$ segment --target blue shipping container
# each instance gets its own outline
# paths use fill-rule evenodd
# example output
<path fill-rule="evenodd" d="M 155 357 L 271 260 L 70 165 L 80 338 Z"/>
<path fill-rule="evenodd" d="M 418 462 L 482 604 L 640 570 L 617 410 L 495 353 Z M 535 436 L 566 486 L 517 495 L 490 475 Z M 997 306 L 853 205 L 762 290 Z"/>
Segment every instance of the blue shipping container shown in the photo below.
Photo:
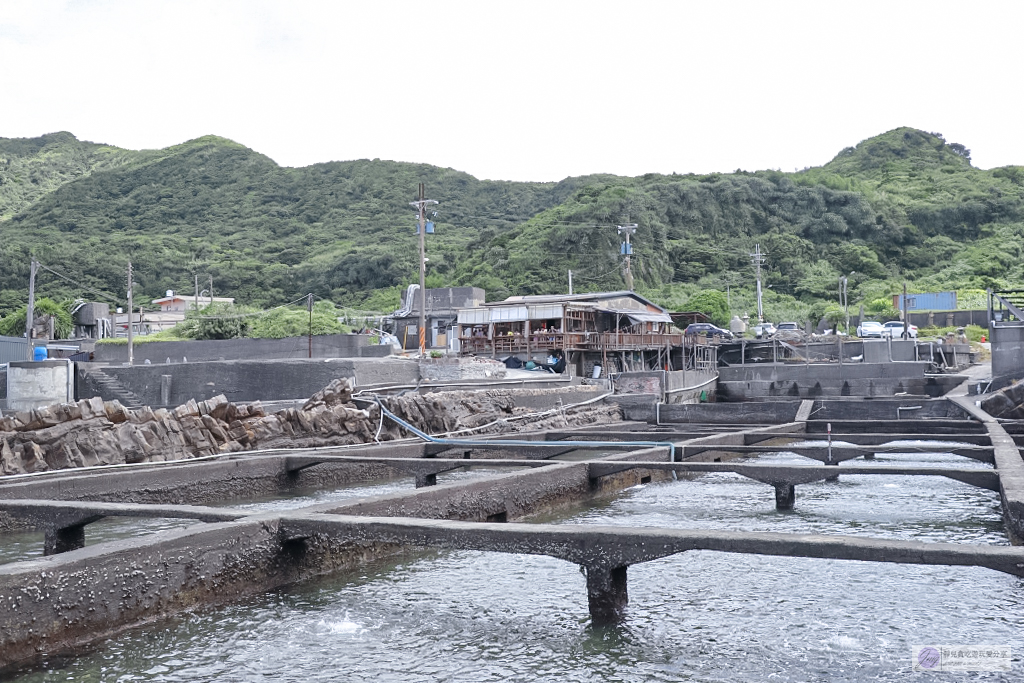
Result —
<path fill-rule="evenodd" d="M 957 297 L 955 291 L 908 294 L 906 307 L 908 311 L 948 311 L 957 310 Z M 893 305 L 898 310 L 903 310 L 903 294 L 893 295 Z"/>

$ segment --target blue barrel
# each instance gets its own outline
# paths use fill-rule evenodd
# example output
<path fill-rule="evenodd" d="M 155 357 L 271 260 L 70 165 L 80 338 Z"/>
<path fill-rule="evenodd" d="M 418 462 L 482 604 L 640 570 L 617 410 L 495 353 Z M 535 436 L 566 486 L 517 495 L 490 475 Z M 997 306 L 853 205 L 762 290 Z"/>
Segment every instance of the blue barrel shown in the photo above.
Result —
<path fill-rule="evenodd" d="M 33 361 L 45 361 L 48 357 L 48 351 L 46 347 L 42 346 L 36 346 L 33 350 Z"/>

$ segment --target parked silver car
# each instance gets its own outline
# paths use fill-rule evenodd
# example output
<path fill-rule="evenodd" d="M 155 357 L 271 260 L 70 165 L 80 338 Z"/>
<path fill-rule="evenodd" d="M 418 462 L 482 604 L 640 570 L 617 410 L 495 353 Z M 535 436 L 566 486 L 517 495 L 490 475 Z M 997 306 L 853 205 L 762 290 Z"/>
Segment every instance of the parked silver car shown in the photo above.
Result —
<path fill-rule="evenodd" d="M 783 322 L 779 324 L 774 336 L 774 338 L 784 341 L 799 341 L 804 338 L 804 334 L 797 322 Z"/>

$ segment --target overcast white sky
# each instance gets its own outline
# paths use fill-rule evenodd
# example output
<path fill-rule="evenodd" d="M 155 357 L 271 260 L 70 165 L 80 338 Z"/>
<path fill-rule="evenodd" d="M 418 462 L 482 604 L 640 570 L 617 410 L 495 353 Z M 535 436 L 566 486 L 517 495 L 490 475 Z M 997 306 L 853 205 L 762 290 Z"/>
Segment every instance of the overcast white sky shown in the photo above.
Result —
<path fill-rule="evenodd" d="M 1024 164 L 1022 113 L 1024 2 L 780 1 L 741 2 L 547 1 L 394 2 L 79 0 L 72 1 L 0 0 L 0 137 L 28 137 L 66 129 L 82 139 L 136 149 L 170 146 L 208 133 L 229 137 L 289 166 L 363 157 L 426 162 L 493 179 L 552 180 L 599 171 L 624 175 L 797 168 L 824 164 L 843 148 L 901 125 L 934 131 L 971 149 L 976 167 Z"/>

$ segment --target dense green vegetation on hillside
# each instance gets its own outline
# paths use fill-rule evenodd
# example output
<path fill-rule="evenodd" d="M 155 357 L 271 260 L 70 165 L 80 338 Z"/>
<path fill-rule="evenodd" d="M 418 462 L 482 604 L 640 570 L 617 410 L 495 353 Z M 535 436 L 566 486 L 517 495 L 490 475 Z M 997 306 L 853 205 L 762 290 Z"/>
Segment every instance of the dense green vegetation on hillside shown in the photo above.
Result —
<path fill-rule="evenodd" d="M 766 310 L 774 320 L 821 315 L 836 297 L 838 277 L 849 275 L 851 303 L 872 304 L 897 291 L 907 279 L 917 291 L 1017 286 L 1024 282 L 1020 237 L 1024 234 L 1024 167 L 978 170 L 970 165 L 968 150 L 932 134 L 903 127 L 842 151 L 827 165 L 797 173 L 766 171 L 703 175 L 588 176 L 551 183 L 485 182 L 451 169 L 376 160 L 324 163 L 302 168 L 282 168 L 268 158 L 227 139 L 209 136 L 166 149 L 136 152 L 79 141 L 66 132 L 30 139 L 0 139 L 0 313 L 11 312 L 24 302 L 31 254 L 73 282 L 42 273 L 39 293 L 57 299 L 92 296 L 84 286 L 123 296 L 127 260 L 135 265 L 138 301 L 159 297 L 168 289 L 191 291 L 195 274 L 205 288 L 211 275 L 216 295 L 235 296 L 239 303 L 259 307 L 276 305 L 310 292 L 344 307 L 385 309 L 397 306 L 400 289 L 416 278 L 416 242 L 412 201 L 419 181 L 426 183 L 428 197 L 439 200 L 436 234 L 428 236 L 428 285 L 484 286 L 491 300 L 511 295 L 567 291 L 567 270 L 573 270 L 576 291 L 623 288 L 618 224 L 637 223 L 632 269 L 638 290 L 677 310 L 702 289 L 726 292 L 733 313 L 753 312 L 750 253 L 757 242 L 765 253 Z"/>

